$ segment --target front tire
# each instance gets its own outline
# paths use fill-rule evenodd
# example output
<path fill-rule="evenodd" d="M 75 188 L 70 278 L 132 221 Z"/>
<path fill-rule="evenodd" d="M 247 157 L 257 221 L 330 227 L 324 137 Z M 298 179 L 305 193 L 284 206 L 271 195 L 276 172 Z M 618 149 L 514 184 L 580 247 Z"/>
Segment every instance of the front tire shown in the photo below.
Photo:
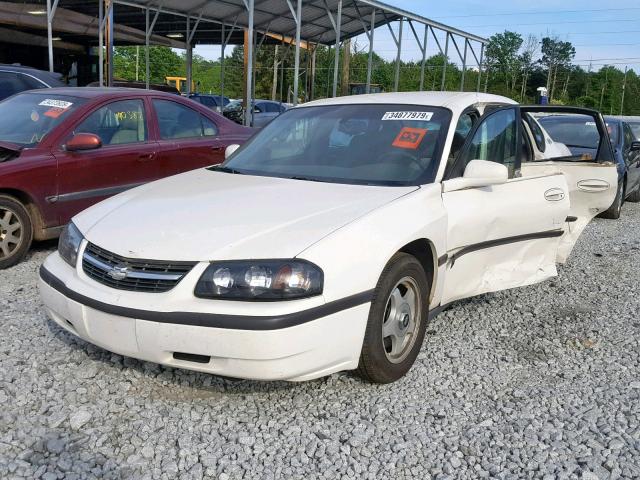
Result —
<path fill-rule="evenodd" d="M 423 267 L 415 257 L 405 253 L 398 253 L 389 261 L 380 278 L 374 292 L 358 368 L 359 375 L 374 383 L 391 383 L 404 376 L 415 362 L 423 342 L 428 322 L 428 311 L 429 283 Z"/>
<path fill-rule="evenodd" d="M 4 269 L 15 265 L 25 257 L 32 243 L 33 233 L 32 221 L 26 208 L 17 200 L 11 196 L 0 195 L 0 269 Z"/>

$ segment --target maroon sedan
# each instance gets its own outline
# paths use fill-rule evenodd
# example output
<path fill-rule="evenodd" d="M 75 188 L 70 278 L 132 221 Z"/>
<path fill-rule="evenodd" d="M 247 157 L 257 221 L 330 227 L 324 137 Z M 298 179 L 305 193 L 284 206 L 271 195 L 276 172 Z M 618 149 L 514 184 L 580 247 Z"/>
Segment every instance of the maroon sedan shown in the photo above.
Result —
<path fill-rule="evenodd" d="M 254 131 L 239 126 L 196 102 L 166 93 L 133 89 L 78 88 L 55 88 L 20 93 L 0 103 L 0 269 L 13 265 L 25 256 L 33 239 L 42 240 L 56 237 L 67 222 L 78 212 L 112 195 L 153 180 L 223 161 L 227 145 L 244 143 Z"/>

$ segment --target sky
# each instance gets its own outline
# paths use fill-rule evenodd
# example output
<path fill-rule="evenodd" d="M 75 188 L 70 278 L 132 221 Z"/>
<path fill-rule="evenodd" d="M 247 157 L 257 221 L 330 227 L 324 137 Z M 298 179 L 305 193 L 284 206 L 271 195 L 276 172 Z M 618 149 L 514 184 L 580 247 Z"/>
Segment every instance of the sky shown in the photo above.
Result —
<path fill-rule="evenodd" d="M 610 3 L 599 0 L 538 0 L 534 2 L 526 0 L 386 0 L 386 3 L 477 35 L 485 37 L 508 30 L 518 32 L 525 37 L 531 33 L 539 38 L 546 36 L 556 36 L 563 40 L 572 42 L 576 49 L 575 63 L 588 69 L 590 62 L 595 71 L 605 64 L 614 65 L 623 70 L 627 66 L 640 73 L 640 0 L 619 0 Z M 397 49 L 387 28 L 380 27 L 375 32 L 374 50 L 385 59 L 395 59 Z M 417 60 L 422 56 L 410 28 L 404 28 L 402 60 Z M 220 55 L 220 48 L 216 46 L 197 46 L 194 52 L 209 59 L 217 59 Z M 365 35 L 357 38 L 359 48 L 368 50 L 368 42 Z M 437 53 L 435 43 L 431 40 L 428 55 Z M 454 62 L 456 54 L 454 50 L 450 55 Z"/>

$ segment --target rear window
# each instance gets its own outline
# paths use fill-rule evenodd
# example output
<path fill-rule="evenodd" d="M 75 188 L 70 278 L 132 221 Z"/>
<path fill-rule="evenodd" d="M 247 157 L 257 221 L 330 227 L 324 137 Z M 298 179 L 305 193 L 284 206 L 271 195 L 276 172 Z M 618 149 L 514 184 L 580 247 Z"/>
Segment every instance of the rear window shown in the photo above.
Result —
<path fill-rule="evenodd" d="M 85 103 L 85 99 L 65 95 L 26 93 L 21 93 L 0 103 L 0 140 L 14 143 L 26 147 L 31 147 L 39 144 L 46 135 L 67 118 L 81 105 Z"/>

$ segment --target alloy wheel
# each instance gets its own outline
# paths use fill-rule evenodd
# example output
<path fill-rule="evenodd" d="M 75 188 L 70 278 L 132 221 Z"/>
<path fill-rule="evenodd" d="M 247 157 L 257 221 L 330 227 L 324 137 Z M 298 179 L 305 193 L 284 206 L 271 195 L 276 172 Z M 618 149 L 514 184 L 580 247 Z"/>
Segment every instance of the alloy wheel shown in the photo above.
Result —
<path fill-rule="evenodd" d="M 422 313 L 419 298 L 419 290 L 414 279 L 410 277 L 403 277 L 393 288 L 386 302 L 382 327 L 382 340 L 386 358 L 393 363 L 401 363 L 411 351 L 419 332 Z"/>
<path fill-rule="evenodd" d="M 0 260 L 10 257 L 21 245 L 23 237 L 23 225 L 15 211 L 3 206 L 0 210 Z"/>

